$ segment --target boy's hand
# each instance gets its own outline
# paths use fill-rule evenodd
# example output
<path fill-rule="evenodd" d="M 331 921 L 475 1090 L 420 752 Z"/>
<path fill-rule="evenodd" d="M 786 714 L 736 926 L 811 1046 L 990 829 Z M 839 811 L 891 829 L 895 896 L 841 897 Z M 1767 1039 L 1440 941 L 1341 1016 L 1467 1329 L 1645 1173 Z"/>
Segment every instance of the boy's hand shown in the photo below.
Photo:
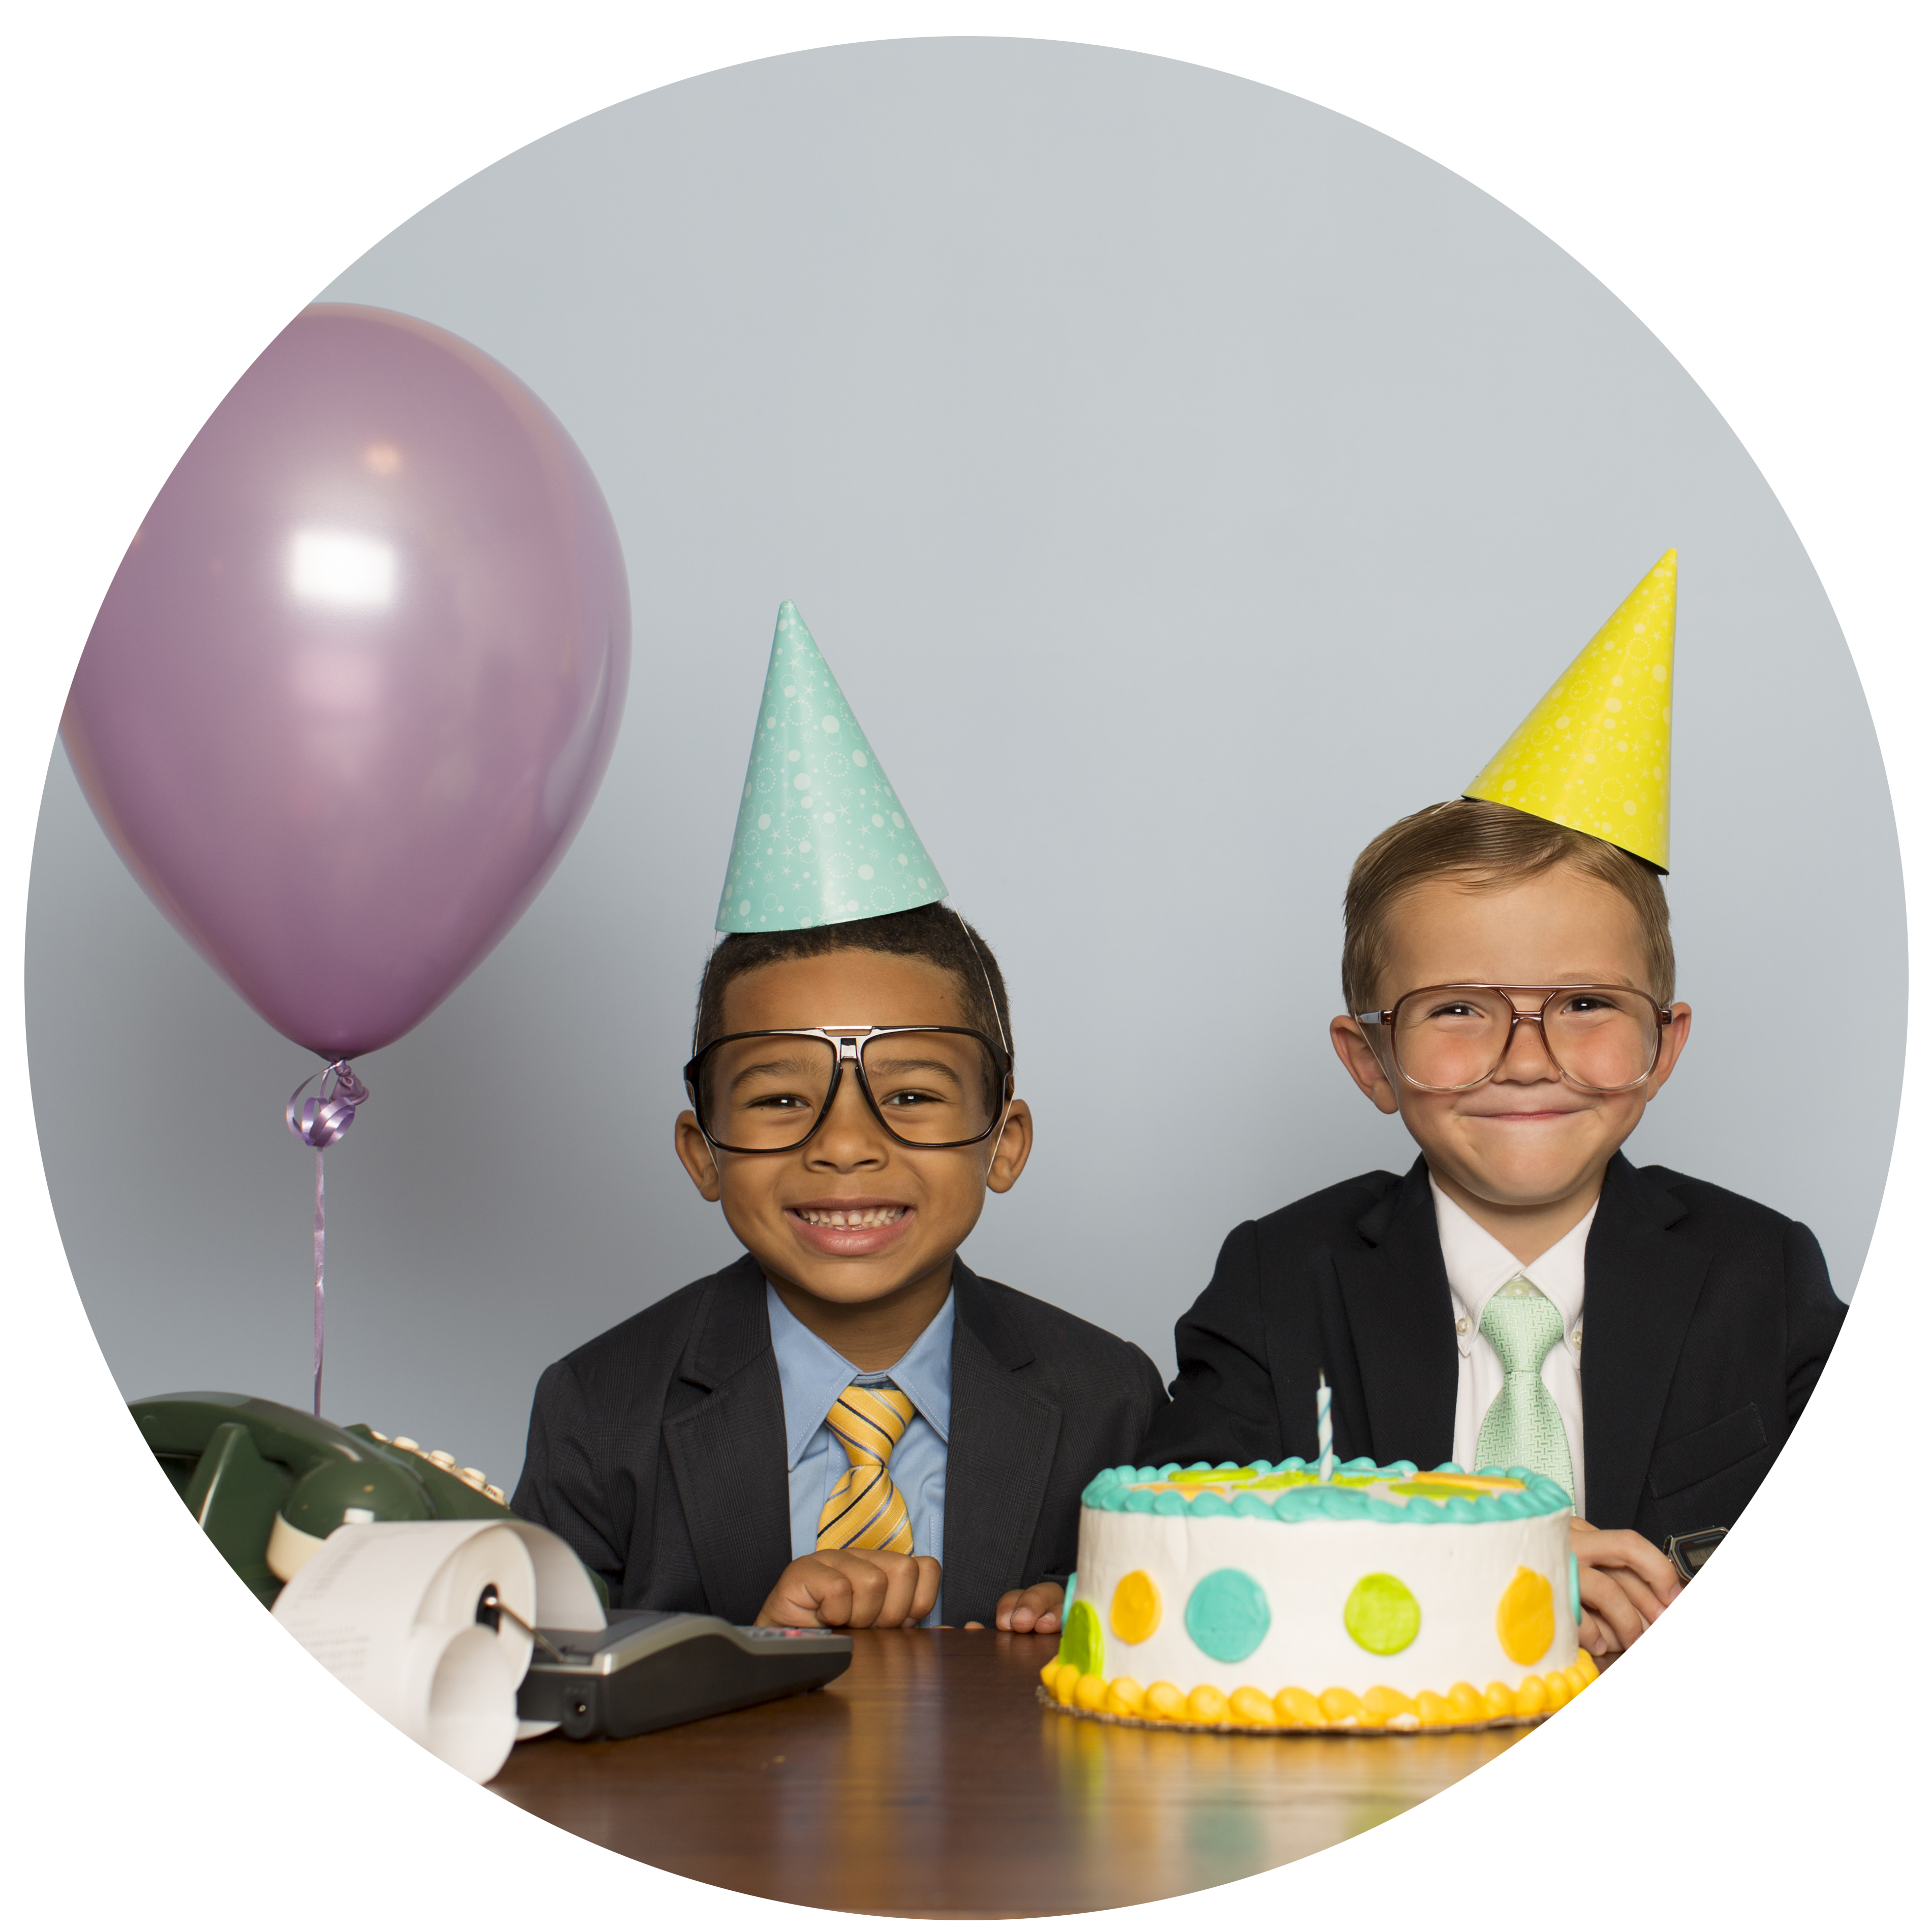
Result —
<path fill-rule="evenodd" d="M 1585 1610 L 1580 1627 L 1580 1642 L 1594 1657 L 1604 1658 L 1628 1648 L 1678 1594 L 1683 1586 L 1670 1560 L 1648 1540 L 1634 1531 L 1599 1531 L 1580 1516 L 1573 1516 L 1570 1528 L 1571 1549 L 1579 1566 L 1580 1591 Z"/>
<path fill-rule="evenodd" d="M 1000 1598 L 996 1606 L 995 1625 L 1000 1630 L 1051 1634 L 1059 1630 L 1064 1592 L 1060 1584 L 1042 1582 L 1024 1590 L 1008 1591 Z M 969 1622 L 966 1628 L 980 1628 L 984 1626 Z"/>
<path fill-rule="evenodd" d="M 916 1624 L 930 1612 L 938 1598 L 941 1567 L 937 1558 L 880 1550 L 822 1550 L 794 1560 L 784 1568 L 755 1620 L 759 1626 L 856 1628 Z"/>

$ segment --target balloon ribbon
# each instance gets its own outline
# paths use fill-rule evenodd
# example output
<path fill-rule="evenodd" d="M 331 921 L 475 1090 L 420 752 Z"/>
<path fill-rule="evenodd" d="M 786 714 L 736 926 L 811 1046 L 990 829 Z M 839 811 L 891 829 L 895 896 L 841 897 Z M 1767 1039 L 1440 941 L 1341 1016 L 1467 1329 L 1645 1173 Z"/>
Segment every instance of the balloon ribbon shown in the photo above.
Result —
<path fill-rule="evenodd" d="M 334 1063 L 304 1081 L 291 1096 L 284 1112 L 290 1132 L 316 1152 L 314 1236 L 314 1413 L 320 1418 L 324 1352 L 325 1261 L 324 1150 L 345 1136 L 358 1108 L 369 1097 L 368 1090 L 344 1060 Z M 305 1089 L 318 1081 L 317 1092 L 304 1099 Z"/>

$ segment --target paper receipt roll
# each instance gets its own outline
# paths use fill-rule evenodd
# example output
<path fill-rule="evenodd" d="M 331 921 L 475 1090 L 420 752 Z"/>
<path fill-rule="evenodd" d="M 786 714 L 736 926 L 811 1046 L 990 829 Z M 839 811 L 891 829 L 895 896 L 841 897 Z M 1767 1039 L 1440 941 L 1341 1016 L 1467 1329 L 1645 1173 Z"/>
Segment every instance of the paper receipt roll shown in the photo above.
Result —
<path fill-rule="evenodd" d="M 344 1525 L 282 1590 L 273 1608 L 276 1618 L 350 1690 L 446 1762 L 480 1783 L 495 1776 L 517 1737 L 516 1692 L 529 1664 L 532 1640 L 510 1616 L 478 1622 L 490 1594 L 524 1623 L 575 1628 L 601 1628 L 604 1620 L 589 1580 L 572 1553 L 548 1531 L 521 1522 L 461 1521 Z"/>

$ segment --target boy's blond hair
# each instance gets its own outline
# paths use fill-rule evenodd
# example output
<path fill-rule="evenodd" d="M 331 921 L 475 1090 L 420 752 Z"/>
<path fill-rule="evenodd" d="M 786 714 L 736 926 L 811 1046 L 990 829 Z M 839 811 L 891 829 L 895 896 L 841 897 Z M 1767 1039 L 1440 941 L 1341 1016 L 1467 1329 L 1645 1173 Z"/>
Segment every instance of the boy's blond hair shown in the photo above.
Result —
<path fill-rule="evenodd" d="M 1653 995 L 1666 1006 L 1675 996 L 1675 965 L 1667 903 L 1658 872 L 1646 862 L 1604 841 L 1509 807 L 1484 801 L 1459 799 L 1412 814 L 1384 831 L 1361 852 L 1352 870 L 1346 896 L 1342 978 L 1345 999 L 1351 1013 L 1372 1010 L 1389 990 L 1381 987 L 1388 964 L 1389 918 L 1404 894 L 1434 878 L 1453 878 L 1473 890 L 1509 886 L 1562 865 L 1613 889 L 1636 912 Z"/>

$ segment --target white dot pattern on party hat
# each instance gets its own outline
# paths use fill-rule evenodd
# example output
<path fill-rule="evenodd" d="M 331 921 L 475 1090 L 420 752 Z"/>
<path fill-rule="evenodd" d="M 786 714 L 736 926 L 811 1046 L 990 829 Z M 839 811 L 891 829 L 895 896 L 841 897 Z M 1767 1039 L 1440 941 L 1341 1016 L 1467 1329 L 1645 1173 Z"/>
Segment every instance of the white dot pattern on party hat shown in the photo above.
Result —
<path fill-rule="evenodd" d="M 1677 554 L 1673 549 L 1660 560 L 1468 787 L 1463 796 L 1504 804 L 1596 836 L 1668 871 L 1671 724 Z"/>
<path fill-rule="evenodd" d="M 870 917 L 940 901 L 947 891 L 796 607 L 788 600 L 780 608 L 763 698 L 716 928 L 721 933 L 793 929 Z"/>

